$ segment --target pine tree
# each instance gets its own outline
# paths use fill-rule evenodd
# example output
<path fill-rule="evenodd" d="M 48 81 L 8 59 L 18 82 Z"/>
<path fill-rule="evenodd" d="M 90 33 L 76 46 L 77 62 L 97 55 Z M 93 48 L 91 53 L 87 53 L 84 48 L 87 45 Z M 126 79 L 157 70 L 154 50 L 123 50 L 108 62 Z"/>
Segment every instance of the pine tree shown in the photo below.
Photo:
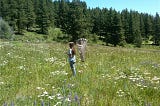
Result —
<path fill-rule="evenodd" d="M 129 29 L 130 31 L 129 27 L 130 29 L 129 22 L 130 18 L 130 14 L 128 10 L 126 9 L 124 10 L 122 10 L 121 15 L 122 28 L 124 32 L 124 38 L 126 42 L 130 42 L 128 38 L 128 37 L 130 34 Z"/>
<path fill-rule="evenodd" d="M 64 1 L 66 0 L 61 0 L 59 1 L 58 14 L 57 23 L 58 27 L 62 29 L 64 32 L 68 32 L 66 31 L 68 27 L 68 16 L 67 16 L 69 11 L 69 7 L 68 2 Z"/>
<path fill-rule="evenodd" d="M 134 41 L 133 30 L 134 29 L 133 26 L 134 26 L 133 23 L 134 25 L 133 19 L 134 21 L 133 16 L 133 15 L 132 11 L 130 11 L 129 18 L 129 32 L 126 37 L 126 42 L 128 43 L 132 43 L 132 45 Z"/>
<path fill-rule="evenodd" d="M 11 0 L 7 0 L 6 8 L 7 6 L 6 10 L 7 8 L 6 13 L 7 16 L 4 16 L 4 18 L 9 24 L 13 29 L 13 30 L 17 30 L 17 24 L 16 26 L 17 22 L 17 16 L 18 12 L 17 1 Z"/>
<path fill-rule="evenodd" d="M 51 27 L 49 26 L 53 27 L 54 25 L 54 19 L 55 21 L 54 14 L 55 16 L 54 10 L 55 12 L 54 7 L 54 5 L 52 0 L 48 0 L 47 3 L 47 5 L 48 9 L 47 7 L 48 19 L 48 26 Z"/>
<path fill-rule="evenodd" d="M 117 13 L 114 9 L 113 11 L 111 7 L 110 12 L 109 21 L 110 23 L 108 25 L 108 36 L 110 36 L 106 38 L 108 38 L 108 42 L 114 45 L 115 46 L 119 44 L 121 41 L 122 43 L 123 32 L 122 31 L 122 27 L 120 13 Z"/>
<path fill-rule="evenodd" d="M 140 29 L 141 35 L 144 39 L 145 37 L 145 31 L 144 20 L 142 12 L 140 15 Z"/>
<path fill-rule="evenodd" d="M 102 35 L 101 32 L 102 34 L 101 27 L 101 9 L 97 7 L 97 8 L 90 10 L 90 12 L 93 23 L 92 33 L 94 33 L 100 36 Z"/>
<path fill-rule="evenodd" d="M 98 20 L 99 20 L 98 26 L 99 25 L 100 26 L 99 29 L 100 27 L 99 33 L 100 37 L 105 39 L 107 41 L 106 39 L 110 38 L 108 37 L 109 29 L 109 25 L 111 21 L 112 20 L 108 20 L 110 19 L 109 15 L 110 17 L 110 11 L 107 9 L 105 8 L 101 10 L 100 16 Z"/>
<path fill-rule="evenodd" d="M 86 7 L 83 7 L 83 2 L 82 2 L 78 0 L 73 0 L 70 4 L 70 9 L 68 15 L 68 26 L 67 33 L 71 35 L 71 40 L 74 41 L 78 39 L 78 38 L 82 36 L 85 31 L 85 30 L 87 27 L 85 18 L 86 18 L 84 14 L 84 8 Z"/>
<path fill-rule="evenodd" d="M 4 16 L 4 6 L 6 3 L 5 4 L 6 0 L 0 0 L 0 17 Z"/>
<path fill-rule="evenodd" d="M 36 13 L 36 17 L 37 15 L 36 19 L 36 23 L 40 29 L 39 32 L 43 34 L 47 34 L 49 25 L 49 20 L 47 8 L 47 4 L 46 1 L 42 0 L 40 0 L 35 3 L 39 3 L 35 5 L 37 6 Z"/>
<path fill-rule="evenodd" d="M 150 15 L 146 14 L 144 16 L 144 24 L 145 34 L 145 38 L 148 39 L 150 38 L 148 37 L 152 35 L 153 28 L 152 30 L 152 21 Z"/>
<path fill-rule="evenodd" d="M 154 19 L 154 42 L 156 45 L 160 45 L 160 17 L 158 13 L 156 13 L 156 15 Z"/>
<path fill-rule="evenodd" d="M 53 4 L 54 12 L 53 10 L 54 14 L 54 25 L 59 28 L 59 2 L 61 1 L 54 1 Z"/>
<path fill-rule="evenodd" d="M 8 19 L 9 21 L 9 12 L 6 10 L 10 10 L 9 9 L 8 1 L 6 0 L 0 0 L 0 17 L 3 17 L 6 21 Z"/>
<path fill-rule="evenodd" d="M 141 30 L 141 26 L 140 21 L 141 23 L 140 18 L 140 14 L 137 12 L 132 13 L 134 14 L 134 20 L 133 24 L 134 26 L 133 33 L 134 39 L 134 43 L 136 47 L 141 47 L 142 41 Z"/>
<path fill-rule="evenodd" d="M 24 29 L 25 31 L 25 26 L 27 22 L 27 17 L 25 11 L 25 7 L 26 9 L 25 4 L 25 0 L 17 0 L 17 9 L 18 7 L 17 11 L 18 9 L 17 14 L 17 20 L 16 24 L 17 26 L 18 34 L 22 34 L 23 32 Z"/>
<path fill-rule="evenodd" d="M 26 27 L 28 31 L 32 29 L 30 28 L 34 27 L 32 26 L 35 25 L 35 21 L 36 15 L 35 15 L 33 1 L 31 0 L 25 0 L 25 7 L 26 21 Z"/>

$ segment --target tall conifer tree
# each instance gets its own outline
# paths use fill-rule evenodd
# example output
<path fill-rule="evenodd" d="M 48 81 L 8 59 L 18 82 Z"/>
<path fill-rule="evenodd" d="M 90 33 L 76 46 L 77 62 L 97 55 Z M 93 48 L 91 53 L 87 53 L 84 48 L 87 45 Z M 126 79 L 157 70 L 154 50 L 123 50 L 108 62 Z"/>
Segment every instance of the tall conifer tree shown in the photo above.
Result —
<path fill-rule="evenodd" d="M 35 15 L 33 1 L 31 0 L 26 0 L 25 3 L 25 9 L 26 19 L 27 17 L 26 22 L 26 27 L 28 31 L 33 27 L 34 24 L 35 26 L 35 21 L 36 15 Z"/>
<path fill-rule="evenodd" d="M 160 17 L 158 13 L 157 12 L 154 20 L 154 42 L 156 45 L 160 45 Z"/>

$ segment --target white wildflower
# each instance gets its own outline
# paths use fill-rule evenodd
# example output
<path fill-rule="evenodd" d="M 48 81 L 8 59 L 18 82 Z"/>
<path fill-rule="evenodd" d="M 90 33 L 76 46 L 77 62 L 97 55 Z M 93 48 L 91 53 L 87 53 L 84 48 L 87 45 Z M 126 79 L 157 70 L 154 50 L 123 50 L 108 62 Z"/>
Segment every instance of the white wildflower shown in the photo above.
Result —
<path fill-rule="evenodd" d="M 159 84 L 159 81 L 154 82 L 157 84 Z"/>
<path fill-rule="evenodd" d="M 9 62 L 7 61 L 3 61 L 1 65 L 0 63 L 0 66 L 4 66 Z"/>
<path fill-rule="evenodd" d="M 80 70 L 77 72 L 81 73 L 84 71 Z"/>
<path fill-rule="evenodd" d="M 0 82 L 0 85 L 3 85 L 4 83 L 5 82 Z"/>
<path fill-rule="evenodd" d="M 38 95 L 38 98 L 42 97 L 40 96 L 42 95 Z"/>
<path fill-rule="evenodd" d="M 60 96 L 62 94 L 58 93 L 57 96 Z"/>
<path fill-rule="evenodd" d="M 57 102 L 54 106 L 58 106 L 56 105 L 61 104 L 61 102 Z"/>
<path fill-rule="evenodd" d="M 71 102 L 70 98 L 66 98 L 65 101 Z"/>
<path fill-rule="evenodd" d="M 139 84 L 135 84 L 139 87 L 143 86 L 140 84 Z"/>
<path fill-rule="evenodd" d="M 19 66 L 19 69 L 24 70 L 25 70 L 25 66 Z"/>
<path fill-rule="evenodd" d="M 112 66 L 111 69 L 115 68 L 117 66 Z"/>
<path fill-rule="evenodd" d="M 159 88 L 155 87 L 153 88 L 156 90 Z"/>
<path fill-rule="evenodd" d="M 46 91 L 43 92 L 44 95 L 48 95 L 48 92 Z"/>
<path fill-rule="evenodd" d="M 62 98 L 64 97 L 61 96 L 57 97 L 57 99 L 64 99 Z"/>
<path fill-rule="evenodd" d="M 145 72 L 144 75 L 150 75 L 152 73 Z"/>
<path fill-rule="evenodd" d="M 51 100 L 54 99 L 55 96 L 49 96 L 47 97 Z"/>
<path fill-rule="evenodd" d="M 155 75 L 153 79 L 152 77 L 152 81 L 155 81 L 160 80 L 160 78 L 159 78 L 156 76 Z"/>
<path fill-rule="evenodd" d="M 35 88 L 38 90 L 39 90 L 42 88 L 40 87 Z"/>
<path fill-rule="evenodd" d="M 120 89 L 120 90 L 116 92 L 118 95 L 120 97 L 124 96 L 125 93 Z"/>
<path fill-rule="evenodd" d="M 117 96 L 122 97 L 124 95 L 119 95 Z"/>
<path fill-rule="evenodd" d="M 56 61 L 58 59 L 56 57 L 52 57 L 50 58 L 46 58 L 45 61 L 50 62 L 52 63 Z"/>
<path fill-rule="evenodd" d="M 142 86 L 145 88 L 147 88 L 147 86 Z"/>
<path fill-rule="evenodd" d="M 59 75 L 67 75 L 69 74 L 65 71 L 55 71 L 53 72 L 50 73 L 54 76 Z"/>
<path fill-rule="evenodd" d="M 12 53 L 7 53 L 8 56 L 12 55 L 10 54 Z"/>
<path fill-rule="evenodd" d="M 46 95 L 42 94 L 41 93 L 40 97 L 44 97 Z"/>
<path fill-rule="evenodd" d="M 71 87 L 74 87 L 75 85 L 76 84 L 71 84 Z"/>
<path fill-rule="evenodd" d="M 68 75 L 68 73 L 64 73 L 64 75 Z"/>

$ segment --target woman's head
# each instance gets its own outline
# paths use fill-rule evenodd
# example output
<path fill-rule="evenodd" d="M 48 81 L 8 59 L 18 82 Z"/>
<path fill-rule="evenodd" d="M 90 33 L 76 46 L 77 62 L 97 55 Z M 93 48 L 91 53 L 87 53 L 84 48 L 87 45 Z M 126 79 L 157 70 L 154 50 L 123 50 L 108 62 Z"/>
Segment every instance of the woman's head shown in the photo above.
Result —
<path fill-rule="evenodd" d="M 74 47 L 74 42 L 69 42 L 69 47 L 72 48 Z"/>
<path fill-rule="evenodd" d="M 76 53 L 76 51 L 74 47 L 74 42 L 69 42 L 69 46 L 72 50 L 72 54 L 75 55 Z"/>

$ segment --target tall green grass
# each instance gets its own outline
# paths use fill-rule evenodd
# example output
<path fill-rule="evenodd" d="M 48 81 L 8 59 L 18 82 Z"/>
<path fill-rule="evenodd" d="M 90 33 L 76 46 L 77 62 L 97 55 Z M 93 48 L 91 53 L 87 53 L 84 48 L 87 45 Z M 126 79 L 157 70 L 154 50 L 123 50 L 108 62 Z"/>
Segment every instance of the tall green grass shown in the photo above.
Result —
<path fill-rule="evenodd" d="M 9 105 L 13 104 L 17 106 L 47 105 L 49 104 L 52 106 L 56 105 L 61 106 L 71 105 L 74 106 L 141 106 L 147 106 L 149 105 L 156 106 L 160 105 L 160 72 L 160 54 L 159 50 L 151 49 L 148 52 L 145 48 L 139 49 L 131 49 L 116 47 L 118 48 L 95 45 L 87 45 L 86 60 L 83 64 L 80 60 L 79 56 L 77 52 L 77 58 L 76 67 L 77 73 L 76 77 L 73 77 L 68 62 L 67 54 L 68 44 L 52 43 L 35 43 L 4 42 L 0 42 L 0 105 L 8 104 Z"/>

